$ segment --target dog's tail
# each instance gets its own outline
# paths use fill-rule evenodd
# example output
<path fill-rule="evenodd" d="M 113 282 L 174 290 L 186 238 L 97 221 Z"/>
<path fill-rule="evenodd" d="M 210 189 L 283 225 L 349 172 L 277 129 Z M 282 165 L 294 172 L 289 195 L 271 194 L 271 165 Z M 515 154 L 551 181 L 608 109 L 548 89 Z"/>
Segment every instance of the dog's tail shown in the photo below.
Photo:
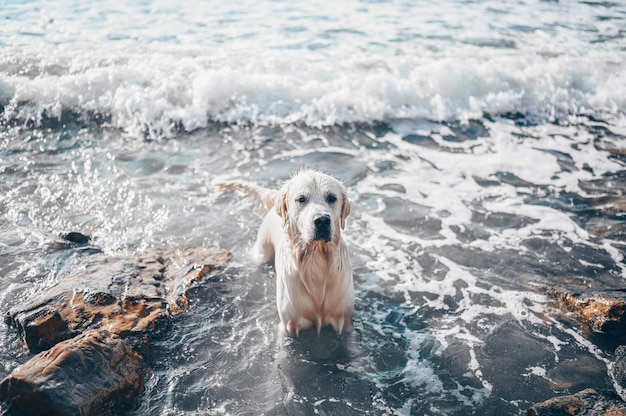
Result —
<path fill-rule="evenodd" d="M 253 197 L 264 205 L 268 209 L 272 208 L 275 204 L 278 195 L 278 191 L 261 187 L 251 182 L 239 181 L 229 181 L 217 183 L 218 189 L 223 192 L 238 190 L 244 193 L 245 195 Z"/>

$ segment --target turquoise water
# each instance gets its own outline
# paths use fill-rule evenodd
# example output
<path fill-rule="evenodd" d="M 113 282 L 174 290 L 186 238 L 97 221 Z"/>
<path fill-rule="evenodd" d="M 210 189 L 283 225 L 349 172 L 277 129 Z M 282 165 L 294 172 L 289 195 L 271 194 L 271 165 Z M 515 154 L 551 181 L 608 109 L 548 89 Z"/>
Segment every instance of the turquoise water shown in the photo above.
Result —
<path fill-rule="evenodd" d="M 560 318 L 545 295 L 544 287 L 570 291 L 622 288 L 625 275 L 623 218 L 625 122 L 625 6 L 620 3 L 480 1 L 410 2 L 324 2 L 165 3 L 7 2 L 0 11 L 0 176 L 0 305 L 2 311 L 57 282 L 75 253 L 53 251 L 50 246 L 69 230 L 93 234 L 93 242 L 109 254 L 138 253 L 157 245 L 223 246 L 234 254 L 224 271 L 194 288 L 191 307 L 146 356 L 154 371 L 132 415 L 220 414 L 523 414 L 532 403 L 590 387 L 614 389 L 607 371 L 613 348 L 588 341 L 579 327 Z M 351 253 L 357 295 L 354 332 L 338 338 L 331 330 L 287 340 L 276 333 L 275 289 L 272 266 L 256 266 L 247 255 L 263 210 L 235 195 L 219 195 L 212 184 L 219 179 L 248 179 L 273 188 L 304 164 L 317 167 L 345 181 L 353 208 L 344 235 Z M 29 358 L 12 328 L 0 330 L 1 377 Z"/>

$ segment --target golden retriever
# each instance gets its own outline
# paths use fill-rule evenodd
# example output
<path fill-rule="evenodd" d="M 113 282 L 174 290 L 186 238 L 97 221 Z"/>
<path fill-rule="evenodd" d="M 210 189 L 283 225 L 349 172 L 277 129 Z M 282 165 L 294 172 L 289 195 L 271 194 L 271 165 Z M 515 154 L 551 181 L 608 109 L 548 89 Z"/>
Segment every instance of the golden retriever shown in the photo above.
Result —
<path fill-rule="evenodd" d="M 261 187 L 249 182 L 233 181 L 217 184 L 222 191 L 239 190 L 260 200 L 269 209 L 259 229 L 253 252 L 258 261 L 263 262 L 274 260 L 277 279 L 277 307 L 282 326 L 289 335 L 299 335 L 300 331 L 315 327 L 319 333 L 322 327 L 330 325 L 339 333 L 351 330 L 354 299 L 354 289 L 351 265 L 346 245 L 341 236 L 341 229 L 345 228 L 346 219 L 350 213 L 350 206 L 344 185 L 333 177 L 312 169 L 305 169 L 297 172 L 277 191 Z"/>

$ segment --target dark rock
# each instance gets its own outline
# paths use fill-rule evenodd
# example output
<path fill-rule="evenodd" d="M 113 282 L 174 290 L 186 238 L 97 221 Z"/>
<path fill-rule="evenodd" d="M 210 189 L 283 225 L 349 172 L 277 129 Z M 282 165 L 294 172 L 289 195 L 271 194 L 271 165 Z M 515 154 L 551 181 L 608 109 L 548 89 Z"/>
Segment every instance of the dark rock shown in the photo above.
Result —
<path fill-rule="evenodd" d="M 23 327 L 23 335 L 27 345 L 32 345 L 31 351 L 43 351 L 49 349 L 59 342 L 74 337 L 80 333 L 70 330 L 67 324 L 56 310 L 42 308 L 33 314 Z"/>
<path fill-rule="evenodd" d="M 12 308 L 5 317 L 6 322 L 20 331 L 31 352 L 39 352 L 89 329 L 103 328 L 124 338 L 136 347 L 140 347 L 167 328 L 171 315 L 184 311 L 189 304 L 185 293 L 191 284 L 197 281 L 224 262 L 229 254 L 221 249 L 191 248 L 176 249 L 157 249 L 137 258 L 112 258 L 100 253 L 87 256 L 53 288 L 36 298 Z"/>
<path fill-rule="evenodd" d="M 187 310 L 189 303 L 187 296 L 187 291 L 194 283 L 198 282 L 214 270 L 222 265 L 229 257 L 231 253 L 219 248 L 194 248 L 189 247 L 166 251 L 163 255 L 167 259 L 165 271 L 163 275 L 166 286 L 166 297 L 165 299 L 172 314 L 178 314 Z M 158 279 L 159 275 L 154 277 Z"/>
<path fill-rule="evenodd" d="M 610 368 L 610 372 L 612 376 L 614 381 L 626 392 L 626 345 L 621 345 L 616 348 L 614 360 Z"/>
<path fill-rule="evenodd" d="M 471 220 L 472 224 L 480 224 L 491 229 L 520 229 L 539 222 L 540 220 L 524 216 L 500 212 L 487 212 L 483 213 L 473 210 Z"/>
<path fill-rule="evenodd" d="M 492 235 L 480 225 L 472 223 L 469 223 L 462 226 L 455 225 L 451 225 L 450 228 L 456 235 L 460 242 L 467 243 L 472 242 L 479 239 L 486 240 Z"/>
<path fill-rule="evenodd" d="M 615 197 L 597 198 L 595 204 L 597 209 L 599 209 L 603 213 L 612 215 L 621 216 L 626 210 L 626 199 L 620 196 Z M 607 184 L 607 186 L 611 186 L 613 184 Z M 622 180 L 624 178 L 619 178 Z"/>
<path fill-rule="evenodd" d="M 442 226 L 441 220 L 435 216 L 431 214 L 431 208 L 429 207 L 413 203 L 397 197 L 383 198 L 386 208 L 383 215 L 384 222 L 399 232 L 408 234 L 426 239 L 439 239 L 443 238 L 440 233 Z"/>
<path fill-rule="evenodd" d="M 510 172 L 498 172 L 493 175 L 503 183 L 516 187 L 533 188 L 535 185 L 530 182 L 524 180 L 520 178 L 514 174 Z"/>
<path fill-rule="evenodd" d="M 626 327 L 626 293 L 616 290 L 609 293 L 588 295 L 565 293 L 552 289 L 547 292 L 556 302 L 557 306 L 563 311 L 574 317 L 596 333 L 608 333 L 623 334 Z"/>
<path fill-rule="evenodd" d="M 20 331 L 31 353 L 42 351 L 16 370 L 0 383 L 0 399 L 7 403 L 10 414 L 47 415 L 114 415 L 131 406 L 134 398 L 141 390 L 146 369 L 142 359 L 133 349 L 142 349 L 147 343 L 166 328 L 172 315 L 185 311 L 188 307 L 187 291 L 190 287 L 228 259 L 229 253 L 217 248 L 195 248 L 163 249 L 153 250 L 137 258 L 110 258 L 101 253 L 82 256 L 80 262 L 49 291 L 10 310 L 5 319 L 7 323 Z"/>
<path fill-rule="evenodd" d="M 85 245 L 89 243 L 91 239 L 91 237 L 87 235 L 77 232 L 69 232 L 63 236 L 64 239 L 72 243 L 74 243 L 78 245 Z"/>
<path fill-rule="evenodd" d="M 607 367 L 605 363 L 597 358 L 590 354 L 577 354 L 576 357 L 571 359 L 561 360 L 552 368 L 547 371 L 546 378 L 554 391 L 578 391 L 590 387 L 597 388 L 601 388 L 599 384 L 592 386 L 589 385 L 590 379 L 597 380 L 602 380 L 606 378 Z M 603 388 L 609 388 L 611 384 L 606 384 Z"/>
<path fill-rule="evenodd" d="M 446 123 L 447 126 L 451 129 L 454 134 L 454 139 L 450 139 L 448 140 L 462 142 L 468 140 L 477 140 L 478 138 L 489 137 L 489 131 L 480 120 L 470 120 L 466 122 L 455 121 Z M 445 138 L 450 136 L 444 136 Z"/>
<path fill-rule="evenodd" d="M 614 392 L 607 392 L 597 391 L 593 389 L 586 389 L 576 394 L 553 398 L 534 405 L 528 411 L 528 416 L 617 416 L 626 414 L 626 405 Z"/>
<path fill-rule="evenodd" d="M 605 218 L 592 218 L 587 222 L 586 229 L 591 233 L 603 238 L 625 241 L 626 239 L 626 224 L 622 221 Z"/>
<path fill-rule="evenodd" d="M 69 232 L 69 233 L 61 235 L 59 240 L 54 241 L 50 244 L 50 248 L 54 250 L 65 250 L 79 247 L 85 250 L 85 252 L 91 252 L 93 253 L 102 251 L 99 248 L 89 245 L 91 241 L 91 236 L 82 233 L 76 232 Z"/>
<path fill-rule="evenodd" d="M 491 317 L 489 325 L 497 324 L 492 331 L 484 336 L 484 344 L 475 350 L 476 359 L 481 363 L 482 377 L 493 385 L 493 394 L 505 401 L 513 401 L 519 399 L 519 391 L 524 391 L 524 395 L 528 400 L 539 401 L 553 392 L 543 379 L 527 377 L 523 375 L 531 366 L 547 364 L 553 359 L 553 350 L 547 341 L 530 333 L 518 322 L 507 317 Z"/>
<path fill-rule="evenodd" d="M 598 150 L 606 151 L 610 153 L 612 158 L 620 160 L 626 160 L 626 149 L 623 145 L 624 140 L 624 136 L 615 133 L 605 126 L 595 126 L 592 128 L 595 138 L 594 143 L 594 147 Z"/>
<path fill-rule="evenodd" d="M 422 146 L 429 148 L 435 148 L 435 149 L 439 148 L 439 144 L 431 137 L 422 135 L 414 134 L 410 134 L 403 137 L 402 140 L 409 143 Z"/>
<path fill-rule="evenodd" d="M 113 415 L 131 407 L 136 396 L 141 390 L 147 369 L 141 357 L 123 340 L 119 336 L 103 330 L 92 330 L 84 334 L 58 344 L 49 350 L 38 354 L 25 364 L 19 367 L 0 383 L 0 398 L 8 403 L 9 414 L 48 415 Z"/>

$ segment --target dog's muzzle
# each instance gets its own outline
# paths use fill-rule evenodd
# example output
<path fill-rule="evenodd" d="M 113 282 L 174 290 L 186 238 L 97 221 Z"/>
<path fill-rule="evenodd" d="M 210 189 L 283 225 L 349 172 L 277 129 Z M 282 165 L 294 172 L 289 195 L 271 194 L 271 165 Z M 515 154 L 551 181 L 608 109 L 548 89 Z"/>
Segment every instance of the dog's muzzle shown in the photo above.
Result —
<path fill-rule="evenodd" d="M 314 241 L 318 241 L 331 242 L 331 217 L 327 215 L 323 215 L 314 219 Z"/>

